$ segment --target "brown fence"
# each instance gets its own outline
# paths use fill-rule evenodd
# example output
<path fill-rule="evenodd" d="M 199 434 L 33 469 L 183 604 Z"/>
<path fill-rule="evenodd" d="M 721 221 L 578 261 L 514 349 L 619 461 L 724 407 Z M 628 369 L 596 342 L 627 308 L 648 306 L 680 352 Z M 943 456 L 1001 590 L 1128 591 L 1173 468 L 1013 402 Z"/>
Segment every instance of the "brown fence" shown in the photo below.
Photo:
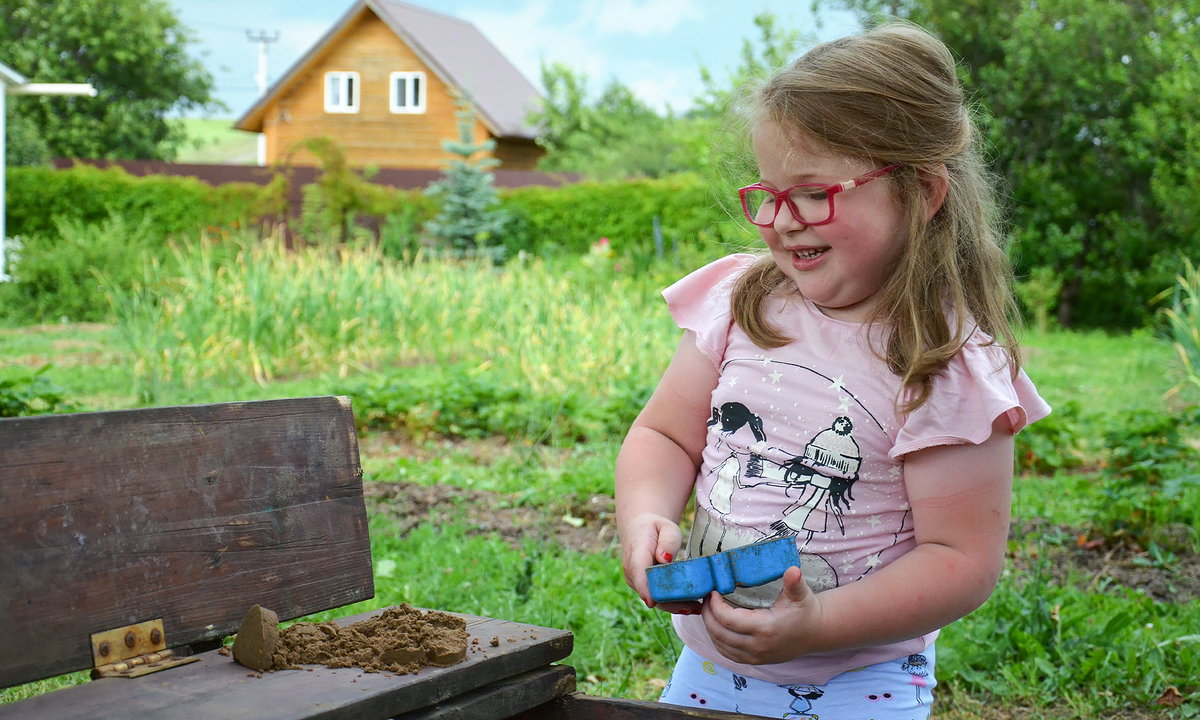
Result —
<path fill-rule="evenodd" d="M 55 168 L 64 169 L 77 164 L 86 164 L 101 168 L 118 166 L 135 176 L 160 175 L 193 177 L 211 185 L 218 185 L 231 182 L 246 182 L 266 185 L 274 175 L 270 168 L 246 165 L 194 164 L 136 160 L 72 159 L 59 158 L 52 161 Z M 498 169 L 493 172 L 496 187 L 509 188 L 536 185 L 555 187 L 580 180 L 582 176 L 572 173 L 557 173 Z M 370 181 L 376 184 L 403 189 L 423 188 L 440 177 L 442 171 L 431 169 L 399 168 L 380 168 Z M 293 178 L 297 187 L 314 182 L 317 175 L 316 167 L 298 166 L 293 168 Z"/>

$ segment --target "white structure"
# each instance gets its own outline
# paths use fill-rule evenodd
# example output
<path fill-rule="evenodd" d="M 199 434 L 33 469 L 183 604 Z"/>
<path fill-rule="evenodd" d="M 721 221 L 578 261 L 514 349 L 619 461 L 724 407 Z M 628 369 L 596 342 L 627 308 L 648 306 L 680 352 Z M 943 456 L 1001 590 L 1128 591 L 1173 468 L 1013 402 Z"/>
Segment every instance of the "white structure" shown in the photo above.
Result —
<path fill-rule="evenodd" d="M 265 31 L 261 31 L 257 34 L 253 34 L 250 30 L 246 30 L 247 40 L 259 43 L 258 71 L 255 77 L 258 88 L 258 93 L 260 100 L 268 88 L 267 55 L 268 44 L 279 40 L 279 32 L 277 31 L 269 37 Z M 265 133 L 259 133 L 257 137 L 257 164 L 261 167 L 266 166 L 267 142 Z"/>
<path fill-rule="evenodd" d="M 0 282 L 7 282 L 11 278 L 5 273 L 6 205 L 6 190 L 5 186 L 6 172 L 6 94 L 24 95 L 81 95 L 95 97 L 98 92 L 89 84 L 43 83 L 29 83 L 22 75 L 0 62 L 0 130 Z"/>

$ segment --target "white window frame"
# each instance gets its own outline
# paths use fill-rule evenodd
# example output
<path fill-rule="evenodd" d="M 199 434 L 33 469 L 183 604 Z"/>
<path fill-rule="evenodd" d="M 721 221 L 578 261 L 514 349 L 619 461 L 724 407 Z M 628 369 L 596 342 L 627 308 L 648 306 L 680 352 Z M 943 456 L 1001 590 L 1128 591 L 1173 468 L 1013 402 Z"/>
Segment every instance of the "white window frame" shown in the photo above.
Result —
<path fill-rule="evenodd" d="M 406 71 L 404 72 L 391 72 L 389 79 L 389 103 L 390 111 L 394 114 L 422 114 L 426 112 L 427 81 L 425 72 L 415 71 Z M 416 101 L 401 107 L 398 103 L 397 85 L 399 80 L 404 82 L 406 98 L 415 94 L 411 92 L 415 80 L 417 86 Z"/>
<path fill-rule="evenodd" d="M 355 114 L 359 112 L 360 101 L 362 90 L 359 73 L 355 71 L 331 71 L 325 73 L 324 84 L 324 108 L 326 113 L 340 113 Z M 332 103 L 331 82 L 336 82 L 338 88 L 340 101 L 350 95 L 351 102 L 347 103 L 343 101 L 336 104 Z M 348 87 L 352 88 L 352 92 L 347 92 Z"/>

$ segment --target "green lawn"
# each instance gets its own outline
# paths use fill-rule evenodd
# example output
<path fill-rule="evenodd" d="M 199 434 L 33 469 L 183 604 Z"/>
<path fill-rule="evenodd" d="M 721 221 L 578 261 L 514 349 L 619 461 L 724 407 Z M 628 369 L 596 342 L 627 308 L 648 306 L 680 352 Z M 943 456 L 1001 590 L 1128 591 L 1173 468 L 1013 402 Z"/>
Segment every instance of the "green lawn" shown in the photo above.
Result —
<path fill-rule="evenodd" d="M 257 134 L 233 129 L 234 119 L 196 118 L 182 118 L 188 139 L 180 148 L 175 161 L 182 163 L 202 163 L 251 165 L 257 162 Z"/>
<path fill-rule="evenodd" d="M 1114 587 L 1090 593 L 1048 567 L 1049 548 L 1073 548 L 1074 536 L 1053 528 L 1081 528 L 1113 503 L 1096 466 L 1023 476 L 1017 480 L 1014 513 L 1023 521 L 1039 518 L 1050 529 L 1022 537 L 992 599 L 973 615 L 946 628 L 939 643 L 939 671 L 952 709 L 1020 707 L 1020 717 L 1089 717 L 1127 713 L 1184 718 L 1200 715 L 1200 605 L 1158 602 L 1133 589 Z M 656 694 L 679 648 L 664 615 L 646 610 L 624 586 L 615 549 L 580 553 L 531 534 L 516 548 L 494 535 L 476 534 L 467 519 L 401 532 L 387 513 L 379 512 L 371 520 L 372 551 L 376 569 L 376 599 L 334 612 L 343 615 L 401 602 L 569 629 L 576 635 L 575 651 L 568 660 L 580 672 L 581 688 L 593 694 L 651 698 Z M 397 443 L 389 430 L 369 428 L 362 431 L 363 465 L 368 481 L 451 485 L 499 493 L 504 502 L 540 507 L 570 497 L 612 493 L 612 472 L 619 436 L 540 447 L 520 436 L 500 443 L 504 452 L 480 453 L 477 444 L 428 436 Z M 1122 334 L 1050 332 L 1026 337 L 1026 370 L 1052 405 L 1077 404 L 1080 432 L 1095 435 L 1135 410 L 1166 413 L 1172 349 L 1148 333 Z M 0 381 L 26 376 L 50 362 L 45 375 L 82 409 L 118 409 L 138 406 L 134 385 L 136 354 L 122 345 L 122 333 L 111 325 L 53 325 L 0 329 Z M 335 370 L 288 377 L 266 383 L 163 385 L 154 405 L 326 394 L 371 383 L 377 372 L 359 370 L 342 377 Z M 79 674 L 0 692 L 2 703 L 84 677 Z M 1179 709 L 1158 711 L 1152 703 L 1168 686 L 1176 686 L 1188 701 Z"/>

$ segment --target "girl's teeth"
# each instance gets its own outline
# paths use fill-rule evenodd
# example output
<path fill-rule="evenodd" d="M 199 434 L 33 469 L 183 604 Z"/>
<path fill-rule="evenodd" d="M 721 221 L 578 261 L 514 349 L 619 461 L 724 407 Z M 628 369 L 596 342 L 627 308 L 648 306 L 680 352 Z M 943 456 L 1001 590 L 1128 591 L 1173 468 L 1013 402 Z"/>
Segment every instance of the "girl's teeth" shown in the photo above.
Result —
<path fill-rule="evenodd" d="M 812 259 L 822 254 L 825 250 L 806 250 L 804 251 L 796 251 L 797 256 L 802 259 Z"/>

